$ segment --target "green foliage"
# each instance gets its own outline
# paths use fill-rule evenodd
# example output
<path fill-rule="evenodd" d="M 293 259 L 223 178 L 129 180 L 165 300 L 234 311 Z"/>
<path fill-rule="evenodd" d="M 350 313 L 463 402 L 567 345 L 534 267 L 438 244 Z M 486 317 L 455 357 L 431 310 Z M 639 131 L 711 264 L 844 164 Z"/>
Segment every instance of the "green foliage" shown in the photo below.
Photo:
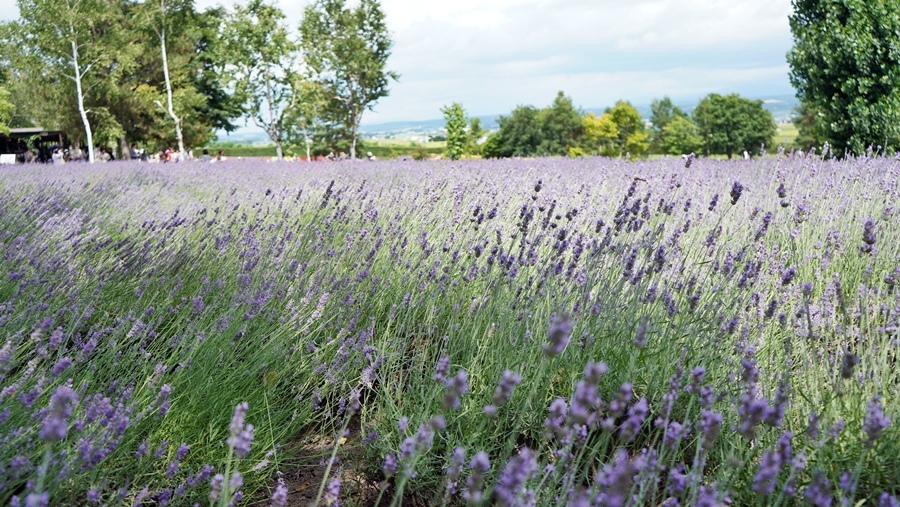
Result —
<path fill-rule="evenodd" d="M 289 131 L 292 126 L 285 120 L 295 100 L 294 83 L 299 49 L 289 36 L 284 13 L 277 7 L 262 0 L 251 0 L 246 6 L 237 5 L 225 26 L 226 53 L 226 69 L 238 96 L 244 103 L 249 116 L 257 126 L 263 129 L 275 144 L 278 158 L 282 158 L 282 145 L 290 135 Z"/>
<path fill-rule="evenodd" d="M 570 97 L 565 96 L 561 90 L 550 106 L 542 110 L 539 115 L 541 132 L 540 139 L 537 149 L 537 153 L 542 155 L 561 156 L 567 155 L 569 148 L 578 145 L 583 132 L 581 114 L 574 106 Z"/>
<path fill-rule="evenodd" d="M 699 152 L 702 148 L 703 144 L 703 140 L 698 133 L 697 126 L 690 117 L 682 115 L 672 117 L 665 126 L 660 133 L 659 140 L 660 140 L 659 149 L 661 153 L 669 155 L 679 155 Z"/>
<path fill-rule="evenodd" d="M 466 149 L 468 154 L 475 155 L 481 155 L 481 145 L 479 144 L 486 133 L 486 130 L 482 127 L 480 118 L 474 117 L 469 119 L 469 124 L 467 136 L 467 145 Z"/>
<path fill-rule="evenodd" d="M 650 140 L 643 119 L 638 111 L 628 101 L 618 101 L 613 107 L 606 109 L 605 114 L 609 114 L 610 121 L 617 127 L 617 137 L 613 148 L 617 151 L 614 156 L 640 158 L 645 156 L 650 146 Z M 605 154 L 614 154 L 610 152 Z"/>
<path fill-rule="evenodd" d="M 481 147 L 481 153 L 484 158 L 499 158 L 503 156 L 501 151 L 502 149 L 502 138 L 499 131 L 490 134 L 483 145 Z"/>
<path fill-rule="evenodd" d="M 388 96 L 389 79 L 398 80 L 400 74 L 386 70 L 386 63 L 393 44 L 378 0 L 361 0 L 355 8 L 347 8 L 345 0 L 318 0 L 306 7 L 300 27 L 301 45 L 305 59 L 316 80 L 320 82 L 328 93 L 329 101 L 326 115 L 330 124 L 344 127 L 333 130 L 349 141 L 351 157 L 355 157 L 359 123 L 365 110 L 372 109 L 379 99 Z"/>
<path fill-rule="evenodd" d="M 807 104 L 801 103 L 796 109 L 792 118 L 792 123 L 797 126 L 798 132 L 797 138 L 794 140 L 793 147 L 802 150 L 807 151 L 813 148 L 821 147 L 828 137 L 828 128 L 824 121 L 824 114 L 819 112 L 812 111 Z"/>
<path fill-rule="evenodd" d="M 499 127 L 494 145 L 484 147 L 485 156 L 494 157 L 510 157 L 531 156 L 536 155 L 542 139 L 541 125 L 539 116 L 540 111 L 533 106 L 517 106 L 508 117 L 502 116 L 498 119 Z"/>
<path fill-rule="evenodd" d="M 0 26 L 0 44 L 7 73 L 17 78 L 10 82 L 11 101 L 18 106 L 13 124 L 17 126 L 37 125 L 63 130 L 73 142 L 85 143 L 85 124 L 80 115 L 72 65 L 72 45 L 55 35 L 69 33 L 68 38 L 76 37 L 82 71 L 83 97 L 92 129 L 101 143 L 107 145 L 135 143 L 150 149 L 171 146 L 175 136 L 172 120 L 161 105 L 167 102 L 158 33 L 153 29 L 160 16 L 160 3 L 142 3 L 119 0 L 98 3 L 93 0 L 72 3 L 75 13 L 73 30 L 67 28 L 65 2 L 55 3 L 47 9 L 44 0 L 22 0 L 22 19 Z M 166 42 L 174 109 L 183 121 L 185 145 L 202 145 L 212 138 L 215 128 L 234 129 L 232 122 L 242 111 L 222 82 L 220 27 L 224 19 L 222 8 L 197 13 L 190 2 L 180 1 L 166 5 Z"/>
<path fill-rule="evenodd" d="M 585 152 L 589 154 L 602 154 L 608 156 L 617 156 L 617 151 L 615 145 L 618 138 L 618 129 L 610 114 L 606 113 L 599 117 L 593 113 L 589 113 L 582 118 L 583 135 L 582 144 Z"/>
<path fill-rule="evenodd" d="M 736 152 L 746 151 L 751 154 L 757 153 L 762 145 L 771 144 L 776 130 L 776 126 L 772 115 L 762 107 L 762 101 L 743 98 L 737 94 L 721 95 L 713 93 L 701 99 L 694 111 L 694 119 L 703 142 L 703 148 L 706 155 L 717 154 L 726 154 L 730 160 Z"/>
<path fill-rule="evenodd" d="M 807 121 L 800 121 L 802 145 L 817 145 L 827 140 L 835 153 L 863 154 L 868 148 L 879 145 L 886 149 L 895 150 L 900 146 L 900 3 L 892 0 L 792 0 L 794 11 L 789 20 L 795 44 L 788 54 L 791 82 L 805 108 Z"/>
<path fill-rule="evenodd" d="M 498 122 L 500 127 L 498 132 L 490 137 L 482 148 L 482 153 L 487 157 L 509 157 L 542 155 L 565 156 L 570 153 L 570 148 L 580 146 L 584 132 L 581 114 L 574 106 L 571 99 L 560 91 L 550 106 L 540 110 L 532 106 L 517 106 L 508 117 L 501 116 Z"/>
<path fill-rule="evenodd" d="M 651 116 L 650 121 L 652 125 L 651 144 L 655 152 L 665 152 L 664 147 L 665 129 L 675 118 L 686 118 L 688 115 L 676 105 L 667 96 L 662 99 L 654 99 L 651 103 Z"/>
<path fill-rule="evenodd" d="M 0 133 L 9 134 L 9 128 L 8 124 L 12 117 L 16 107 L 9 101 L 9 92 L 2 86 L 0 86 Z"/>
<path fill-rule="evenodd" d="M 447 134 L 447 144 L 445 150 L 445 155 L 452 160 L 457 160 L 465 154 L 468 141 L 466 130 L 466 115 L 461 103 L 455 102 L 441 109 L 445 119 Z"/>

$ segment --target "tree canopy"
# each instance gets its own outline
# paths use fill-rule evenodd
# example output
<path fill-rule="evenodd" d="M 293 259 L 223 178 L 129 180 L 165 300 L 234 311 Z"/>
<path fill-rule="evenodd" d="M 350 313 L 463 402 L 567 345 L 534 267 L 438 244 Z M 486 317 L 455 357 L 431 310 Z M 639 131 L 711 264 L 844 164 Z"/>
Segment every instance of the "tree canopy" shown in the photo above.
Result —
<path fill-rule="evenodd" d="M 9 100 L 9 92 L 2 86 L 0 86 L 0 133 L 9 134 L 9 128 L 8 124 L 12 117 L 15 107 Z"/>
<path fill-rule="evenodd" d="M 452 103 L 452 104 L 441 109 L 445 119 L 447 134 L 447 144 L 444 152 L 449 159 L 453 160 L 457 160 L 462 157 L 465 153 L 468 141 L 466 131 L 466 115 L 462 105 L 457 102 Z"/>
<path fill-rule="evenodd" d="M 224 62 L 230 85 L 252 121 L 265 132 L 276 147 L 276 155 L 280 160 L 283 156 L 283 145 L 289 134 L 290 126 L 286 121 L 296 101 L 297 94 L 295 88 L 298 60 L 298 47 L 289 35 L 283 12 L 275 6 L 262 0 L 251 0 L 247 5 L 237 5 L 224 26 L 225 55 Z"/>
<path fill-rule="evenodd" d="M 862 154 L 872 145 L 896 150 L 900 144 L 900 3 L 893 0 L 793 0 L 794 13 L 788 17 L 795 44 L 787 56 L 790 67 L 790 79 L 804 108 L 802 115 L 807 119 L 799 124 L 801 138 L 816 144 L 828 141 L 836 153 L 848 152 Z"/>
<path fill-rule="evenodd" d="M 398 80 L 400 75 L 385 68 L 393 45 L 380 4 L 377 0 L 361 0 L 355 8 L 348 7 L 345 0 L 317 0 L 304 10 L 304 16 L 300 26 L 300 42 L 306 62 L 315 79 L 322 84 L 330 99 L 328 107 L 324 112 L 331 124 L 345 127 L 337 132 L 339 137 L 349 137 L 350 158 L 355 158 L 359 124 L 365 110 L 371 110 L 380 99 L 389 95 L 389 80 Z"/>
<path fill-rule="evenodd" d="M 764 109 L 762 101 L 743 98 L 737 94 L 721 95 L 713 93 L 701 99 L 693 113 L 695 123 L 703 143 L 704 154 L 726 154 L 730 160 L 736 152 L 746 151 L 750 154 L 756 154 L 763 145 L 771 144 L 777 129 L 771 113 Z"/>

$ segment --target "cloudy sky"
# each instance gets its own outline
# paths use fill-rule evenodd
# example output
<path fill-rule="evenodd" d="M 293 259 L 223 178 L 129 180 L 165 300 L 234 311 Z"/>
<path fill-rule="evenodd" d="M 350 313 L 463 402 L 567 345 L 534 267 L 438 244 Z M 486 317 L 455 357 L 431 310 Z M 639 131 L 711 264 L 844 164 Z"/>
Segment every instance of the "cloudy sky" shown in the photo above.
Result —
<path fill-rule="evenodd" d="M 440 108 L 454 101 L 461 102 L 470 115 L 505 114 L 518 104 L 548 105 L 560 89 L 573 98 L 576 105 L 587 108 L 604 107 L 622 98 L 641 105 L 666 94 L 677 101 L 695 99 L 712 92 L 736 93 L 755 98 L 794 93 L 788 80 L 785 56 L 792 43 L 787 18 L 792 9 L 789 0 L 381 0 L 395 44 L 388 66 L 401 74 L 400 81 L 391 85 L 390 96 L 380 101 L 362 120 L 368 124 L 399 120 L 421 120 L 441 117 Z M 306 1 L 274 0 L 286 13 L 291 27 L 297 28 Z M 0 20 L 17 17 L 15 0 L 0 0 Z M 220 4 L 231 5 L 234 0 L 194 0 L 199 8 Z"/>

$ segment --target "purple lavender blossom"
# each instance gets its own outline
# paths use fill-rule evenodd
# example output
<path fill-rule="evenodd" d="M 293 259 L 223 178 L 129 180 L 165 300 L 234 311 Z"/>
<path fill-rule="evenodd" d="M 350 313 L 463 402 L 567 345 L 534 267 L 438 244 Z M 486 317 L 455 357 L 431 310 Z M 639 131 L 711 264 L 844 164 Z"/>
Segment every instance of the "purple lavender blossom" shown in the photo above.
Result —
<path fill-rule="evenodd" d="M 841 378 L 848 379 L 852 378 L 853 374 L 854 367 L 860 362 L 860 357 L 847 350 L 843 354 L 841 365 Z"/>
<path fill-rule="evenodd" d="M 552 322 L 549 328 L 549 343 L 543 345 L 543 352 L 546 357 L 554 357 L 562 353 L 569 342 L 574 325 L 571 319 L 567 314 L 563 314 Z"/>
<path fill-rule="evenodd" d="M 807 486 L 804 493 L 804 498 L 811 504 L 816 507 L 831 507 L 833 500 L 830 484 L 822 472 L 818 471 L 811 482 Z"/>
<path fill-rule="evenodd" d="M 870 216 L 863 225 L 863 243 L 859 247 L 859 251 L 863 253 L 871 254 L 875 252 L 875 221 Z"/>
<path fill-rule="evenodd" d="M 449 461 L 449 466 L 445 469 L 446 477 L 446 494 L 449 496 L 456 494 L 460 475 L 466 460 L 466 453 L 464 448 L 460 447 L 456 447 Z"/>
<path fill-rule="evenodd" d="M 58 377 L 59 375 L 73 364 L 73 360 L 68 357 L 63 357 L 52 367 L 51 372 L 52 376 Z"/>
<path fill-rule="evenodd" d="M 638 324 L 635 335 L 634 342 L 635 346 L 639 348 L 643 348 L 647 343 L 647 332 L 649 327 L 649 323 L 648 319 L 644 316 Z"/>
<path fill-rule="evenodd" d="M 786 286 L 790 284 L 794 279 L 797 273 L 796 267 L 791 266 L 782 272 L 781 280 L 782 286 Z"/>
<path fill-rule="evenodd" d="M 704 449 L 710 449 L 720 432 L 724 421 L 722 414 L 704 409 L 701 413 L 701 417 L 699 425 L 703 437 L 702 440 L 702 445 Z"/>
<path fill-rule="evenodd" d="M 534 477 L 539 468 L 533 452 L 524 446 L 518 454 L 508 461 L 495 486 L 494 493 L 500 505 L 512 506 L 521 504 L 521 497 L 527 494 L 525 489 L 529 480 Z"/>
<path fill-rule="evenodd" d="M 803 295 L 807 297 L 811 296 L 813 289 L 813 283 L 811 282 L 804 282 L 801 286 L 801 291 Z"/>
<path fill-rule="evenodd" d="M 450 366 L 450 357 L 447 355 L 443 355 L 438 361 L 433 379 L 441 383 L 445 382 L 449 374 Z"/>
<path fill-rule="evenodd" d="M 712 212 L 716 208 L 718 201 L 719 197 L 718 193 L 713 196 L 708 206 L 708 211 Z"/>
<path fill-rule="evenodd" d="M 340 505 L 341 477 L 332 477 L 328 483 L 322 499 L 326 506 L 332 507 Z"/>
<path fill-rule="evenodd" d="M 891 418 L 884 414 L 880 398 L 877 396 L 868 403 L 867 413 L 864 418 L 863 429 L 866 434 L 866 439 L 864 443 L 868 447 L 872 447 L 877 439 L 882 435 L 884 431 L 890 424 Z"/>
<path fill-rule="evenodd" d="M 734 181 L 730 193 L 732 205 L 736 204 L 740 198 L 744 190 L 744 186 L 738 181 Z"/>
<path fill-rule="evenodd" d="M 162 416 L 166 415 L 170 407 L 169 397 L 172 391 L 172 386 L 165 384 L 160 387 L 160 390 L 157 396 L 156 403 L 158 410 L 159 415 Z"/>
<path fill-rule="evenodd" d="M 509 370 L 505 370 L 499 383 L 493 395 L 492 400 L 493 404 L 497 406 L 501 406 L 508 401 L 514 389 L 521 381 L 521 375 L 518 374 Z"/>
<path fill-rule="evenodd" d="M 752 487 L 753 491 L 762 496 L 767 496 L 773 493 L 777 477 L 782 467 L 781 454 L 774 451 L 766 451 L 763 455 L 753 482 Z"/>
<path fill-rule="evenodd" d="M 628 457 L 628 453 L 624 450 L 619 450 L 613 460 L 609 463 L 603 466 L 595 478 L 595 482 L 599 485 L 602 491 L 600 498 L 600 505 L 611 507 L 624 507 L 628 499 L 628 493 L 631 489 L 634 479 L 635 470 Z"/>
<path fill-rule="evenodd" d="M 695 507 L 724 507 L 730 504 L 731 502 L 727 495 L 720 499 L 720 493 L 716 491 L 714 487 L 708 486 L 701 486 L 699 490 Z"/>
<path fill-rule="evenodd" d="M 900 507 L 900 501 L 894 496 L 887 492 L 882 492 L 879 499 L 878 507 Z"/>
<path fill-rule="evenodd" d="M 285 507 L 287 502 L 288 494 L 288 490 L 282 479 L 280 480 L 276 486 L 274 491 L 271 497 L 270 507 Z"/>
<path fill-rule="evenodd" d="M 77 395 L 75 391 L 67 385 L 63 385 L 58 387 L 51 396 L 49 405 L 42 420 L 39 436 L 44 442 L 52 442 L 65 439 L 67 435 L 68 427 L 68 420 L 73 411 L 73 406 L 77 401 Z"/>
<path fill-rule="evenodd" d="M 48 507 L 50 499 L 49 493 L 46 492 L 36 493 L 29 493 L 26 498 L 25 503 L 25 507 Z"/>
<path fill-rule="evenodd" d="M 209 495 L 210 503 L 213 504 L 217 503 L 221 494 L 222 490 L 224 486 L 224 474 L 215 474 L 210 480 L 210 491 Z"/>
<path fill-rule="evenodd" d="M 856 489 L 856 481 L 854 476 L 851 472 L 844 471 L 839 478 L 838 485 L 840 489 L 844 492 L 848 494 L 852 494 Z"/>
<path fill-rule="evenodd" d="M 253 437 L 254 426 L 250 424 L 244 424 L 245 419 L 249 406 L 247 402 L 242 402 L 235 407 L 230 427 L 230 435 L 227 440 L 228 445 L 233 449 L 236 456 L 243 459 L 249 452 Z"/>
<path fill-rule="evenodd" d="M 384 461 L 382 466 L 382 470 L 386 478 L 390 478 L 394 476 L 397 472 L 398 462 L 396 454 L 391 452 L 385 456 Z"/>
<path fill-rule="evenodd" d="M 563 425 L 566 419 L 568 412 L 568 407 L 564 399 L 558 397 L 553 400 L 549 407 L 549 415 L 544 422 L 545 429 L 551 434 L 560 437 L 563 431 Z"/>
<path fill-rule="evenodd" d="M 490 461 L 487 454 L 483 451 L 479 451 L 471 460 L 470 465 L 472 472 L 466 481 L 466 487 L 462 493 L 463 498 L 470 504 L 480 504 L 483 496 L 482 488 L 485 474 L 490 470 Z"/>
<path fill-rule="evenodd" d="M 866 252 L 871 252 L 872 248 L 876 241 L 875 229 L 876 225 L 874 219 L 869 217 L 864 221 L 863 240 L 863 249 L 868 246 L 868 251 Z"/>
<path fill-rule="evenodd" d="M 638 432 L 643 424 L 649 413 L 649 406 L 646 398 L 643 397 L 629 409 L 627 418 L 620 428 L 619 433 L 619 438 L 630 442 Z"/>
<path fill-rule="evenodd" d="M 461 405 L 459 397 L 468 392 L 468 372 L 464 369 L 460 369 L 455 376 L 449 379 L 445 383 L 446 389 L 443 399 L 443 404 L 445 408 L 453 410 L 459 410 Z"/>

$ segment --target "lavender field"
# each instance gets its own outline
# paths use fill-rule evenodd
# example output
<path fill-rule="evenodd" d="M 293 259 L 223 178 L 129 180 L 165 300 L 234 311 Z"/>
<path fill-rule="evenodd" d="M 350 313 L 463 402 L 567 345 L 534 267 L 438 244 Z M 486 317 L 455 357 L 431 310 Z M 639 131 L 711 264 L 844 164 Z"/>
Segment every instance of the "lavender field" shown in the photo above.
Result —
<path fill-rule="evenodd" d="M 900 495 L 900 335 L 900 160 L 878 157 L 838 160 L 813 155 L 778 155 L 748 161 L 666 159 L 631 163 L 601 158 L 448 162 L 139 164 L 3 167 L 0 182 L 0 503 L 12 505 L 305 505 L 312 499 L 321 505 L 735 505 L 898 506 Z M 320 481 L 300 487 L 290 480 L 302 469 L 316 469 Z M 318 438 L 326 443 L 317 454 L 302 452 L 299 443 Z"/>

